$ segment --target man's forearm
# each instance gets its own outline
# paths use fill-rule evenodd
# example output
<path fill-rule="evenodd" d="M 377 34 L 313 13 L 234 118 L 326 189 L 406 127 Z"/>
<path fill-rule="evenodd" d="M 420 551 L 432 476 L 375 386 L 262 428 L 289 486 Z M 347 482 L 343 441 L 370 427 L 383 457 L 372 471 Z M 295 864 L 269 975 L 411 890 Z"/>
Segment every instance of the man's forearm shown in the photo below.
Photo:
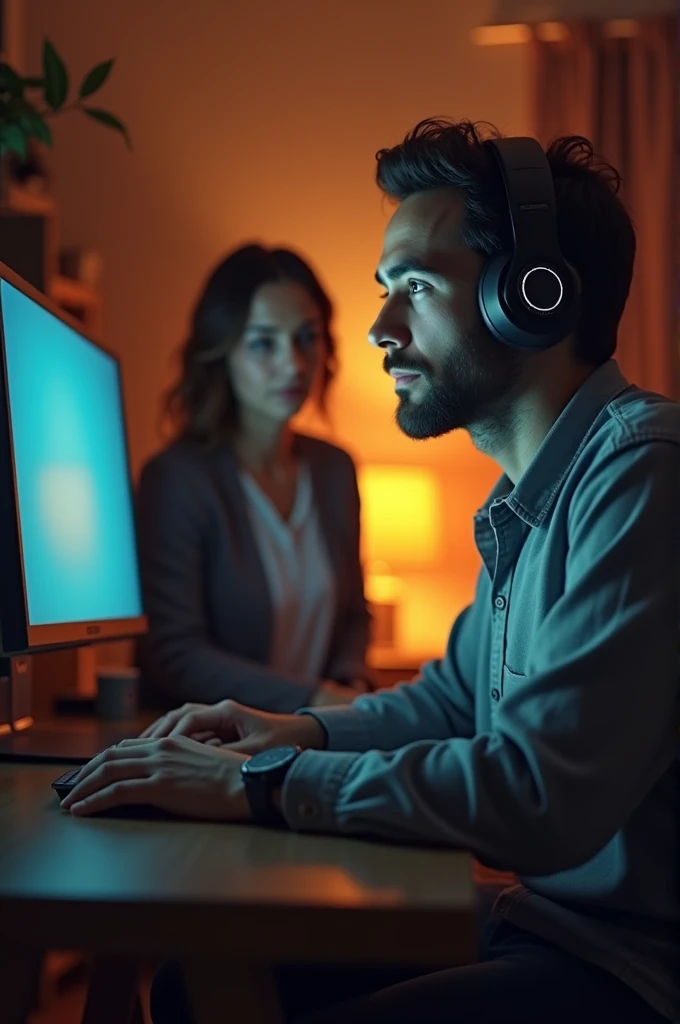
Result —
<path fill-rule="evenodd" d="M 446 739 L 452 736 L 469 737 L 473 731 L 471 721 L 466 714 L 461 714 L 446 689 L 448 680 L 440 681 L 441 671 L 436 663 L 427 664 L 420 679 L 412 683 L 405 683 L 391 689 L 358 696 L 350 705 L 301 709 L 300 717 L 315 717 L 322 725 L 328 737 L 324 748 L 332 751 L 365 752 L 372 749 L 395 750 L 421 739 Z M 450 690 L 455 695 L 457 686 L 451 681 Z"/>
<path fill-rule="evenodd" d="M 479 630 L 472 609 L 466 609 L 457 619 L 451 631 L 445 657 L 424 664 L 419 680 L 388 689 L 381 689 L 369 695 L 357 697 L 350 706 L 315 709 L 312 713 L 325 727 L 328 737 L 326 748 L 330 751 L 363 752 L 371 750 L 394 750 L 423 739 L 471 738 L 475 732 L 475 722 L 473 684 L 479 647 Z M 302 714 L 309 714 L 309 709 L 302 709 Z"/>

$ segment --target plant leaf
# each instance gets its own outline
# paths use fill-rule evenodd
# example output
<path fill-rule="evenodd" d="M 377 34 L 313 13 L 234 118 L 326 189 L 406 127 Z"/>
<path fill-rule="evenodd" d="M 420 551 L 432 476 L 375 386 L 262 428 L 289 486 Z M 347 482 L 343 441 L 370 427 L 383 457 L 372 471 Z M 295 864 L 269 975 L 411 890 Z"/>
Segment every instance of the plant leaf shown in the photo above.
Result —
<path fill-rule="evenodd" d="M 97 65 L 86 75 L 81 84 L 79 92 L 80 99 L 84 99 L 95 93 L 104 83 L 108 77 L 115 61 L 112 59 Z"/>
<path fill-rule="evenodd" d="M 8 124 L 0 125 L 0 153 L 15 152 L 21 159 L 25 159 L 27 150 L 27 141 L 25 133 L 17 124 Z"/>
<path fill-rule="evenodd" d="M 132 144 L 126 127 L 117 117 L 104 110 L 83 106 L 82 111 L 90 117 L 100 123 L 117 131 L 122 134 L 129 149 L 132 150 Z"/>
<path fill-rule="evenodd" d="M 1 106 L 2 119 L 6 126 L 13 125 L 24 135 L 26 142 L 30 136 L 35 137 L 48 146 L 52 146 L 52 134 L 42 115 L 40 115 L 32 103 L 21 97 L 15 97 Z M 13 132 L 12 137 L 16 138 Z M 18 152 L 15 147 L 14 151 Z"/>
<path fill-rule="evenodd" d="M 20 122 L 26 133 L 35 137 L 46 146 L 51 147 L 53 141 L 51 129 L 41 116 L 35 111 L 25 112 Z"/>
<path fill-rule="evenodd" d="M 9 64 L 2 62 L 0 65 L 0 92 L 9 94 L 13 97 L 20 97 L 23 95 L 24 85 L 23 80 Z"/>
<path fill-rule="evenodd" d="M 57 110 L 62 107 L 67 97 L 69 84 L 67 71 L 63 61 L 51 43 L 46 39 L 43 48 L 43 69 L 45 81 L 44 89 L 45 99 L 52 110 Z"/>

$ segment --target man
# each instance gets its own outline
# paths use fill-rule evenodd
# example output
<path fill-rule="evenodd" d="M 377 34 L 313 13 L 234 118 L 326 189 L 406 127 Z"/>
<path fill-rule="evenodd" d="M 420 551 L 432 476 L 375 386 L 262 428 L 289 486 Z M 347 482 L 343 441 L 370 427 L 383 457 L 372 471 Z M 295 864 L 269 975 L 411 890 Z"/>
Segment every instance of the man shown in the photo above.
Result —
<path fill-rule="evenodd" d="M 279 717 L 253 712 L 228 702 L 212 708 L 187 706 L 159 721 L 144 736 L 96 757 L 64 806 L 79 814 L 137 801 L 196 816 L 281 822 L 294 829 L 432 842 L 471 849 L 482 861 L 517 873 L 522 883 L 499 897 L 478 965 L 424 975 L 387 988 L 385 978 L 345 977 L 334 997 L 329 986 L 315 1008 L 294 994 L 287 1000 L 288 1018 L 312 1023 L 501 1020 L 537 1024 L 606 1019 L 640 1022 L 680 1021 L 677 987 L 678 869 L 678 642 L 680 558 L 680 407 L 627 384 L 612 357 L 632 275 L 635 244 L 631 221 L 617 197 L 617 172 L 597 162 L 586 140 L 560 139 L 547 153 L 555 190 L 560 251 L 574 272 L 571 302 L 580 310 L 566 336 L 536 350 L 508 345 L 490 323 L 479 284 L 494 257 L 514 248 L 508 201 L 493 149 L 472 123 L 423 122 L 399 146 L 378 153 L 378 184 L 399 204 L 388 226 L 377 276 L 385 288 L 384 304 L 370 334 L 396 384 L 399 427 L 412 438 L 428 438 L 462 427 L 504 472 L 473 526 L 482 564 L 475 599 L 453 625 L 445 657 L 426 665 L 418 682 L 357 699 L 352 706 Z M 288 745 L 274 773 L 245 756 Z M 230 751 L 196 742 L 197 736 L 230 744 Z"/>

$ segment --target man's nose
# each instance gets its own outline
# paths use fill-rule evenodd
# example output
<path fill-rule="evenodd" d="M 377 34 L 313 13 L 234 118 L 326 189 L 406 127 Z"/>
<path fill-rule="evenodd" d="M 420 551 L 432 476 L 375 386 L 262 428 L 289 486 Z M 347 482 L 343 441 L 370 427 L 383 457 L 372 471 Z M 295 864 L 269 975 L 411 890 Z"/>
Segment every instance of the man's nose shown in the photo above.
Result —
<path fill-rule="evenodd" d="M 368 335 L 368 339 L 371 345 L 390 351 L 403 349 L 409 344 L 411 337 L 408 327 L 385 306 L 370 329 Z"/>

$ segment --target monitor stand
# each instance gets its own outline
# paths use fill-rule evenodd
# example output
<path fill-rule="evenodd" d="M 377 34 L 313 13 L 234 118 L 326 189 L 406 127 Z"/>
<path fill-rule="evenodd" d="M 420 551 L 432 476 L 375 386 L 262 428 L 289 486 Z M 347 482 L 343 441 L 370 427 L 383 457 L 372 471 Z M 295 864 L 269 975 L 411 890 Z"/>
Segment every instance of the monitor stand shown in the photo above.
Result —
<path fill-rule="evenodd" d="M 31 697 L 31 658 L 27 656 L 0 656 L 0 761 L 47 762 L 78 765 L 84 764 L 102 750 L 136 734 L 136 723 L 107 723 L 88 721 L 78 721 L 68 724 L 57 721 L 33 725 Z"/>
<path fill-rule="evenodd" d="M 22 731 L 33 724 L 32 709 L 32 658 L 27 655 L 16 655 L 14 656 L 0 656 L 0 727 L 4 733 Z"/>

